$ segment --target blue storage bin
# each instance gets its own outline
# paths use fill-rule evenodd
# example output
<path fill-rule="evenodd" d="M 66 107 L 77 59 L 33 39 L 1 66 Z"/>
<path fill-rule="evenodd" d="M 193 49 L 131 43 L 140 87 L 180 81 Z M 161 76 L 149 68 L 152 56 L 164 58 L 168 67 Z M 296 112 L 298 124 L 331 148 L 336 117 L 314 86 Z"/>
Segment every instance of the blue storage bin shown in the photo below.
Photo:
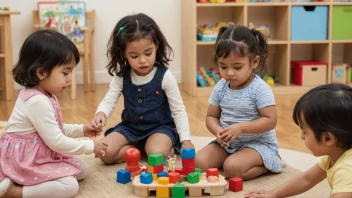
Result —
<path fill-rule="evenodd" d="M 328 36 L 328 6 L 292 6 L 291 19 L 292 19 L 291 24 L 291 41 L 298 40 L 327 40 Z"/>

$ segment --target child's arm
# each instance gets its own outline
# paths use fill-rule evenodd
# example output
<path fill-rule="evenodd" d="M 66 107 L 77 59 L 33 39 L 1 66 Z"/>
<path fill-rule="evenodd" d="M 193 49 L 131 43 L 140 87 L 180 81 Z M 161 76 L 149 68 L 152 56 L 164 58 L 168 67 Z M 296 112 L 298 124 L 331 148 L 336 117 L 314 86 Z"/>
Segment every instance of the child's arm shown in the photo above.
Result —
<path fill-rule="evenodd" d="M 206 116 L 206 125 L 208 129 L 213 135 L 217 137 L 219 132 L 223 130 L 223 129 L 220 122 L 221 110 L 221 108 L 217 106 L 212 106 L 214 105 L 209 104 Z"/>
<path fill-rule="evenodd" d="M 208 129 L 212 134 L 218 138 L 219 133 L 223 130 L 220 120 L 222 110 L 220 106 L 221 98 L 222 98 L 222 94 L 225 90 L 227 86 L 227 84 L 226 80 L 222 79 L 217 83 L 213 89 L 213 90 L 209 99 L 209 104 L 206 116 L 206 125 Z"/>
<path fill-rule="evenodd" d="M 298 175 L 282 185 L 270 191 L 253 191 L 245 194 L 244 197 L 247 198 L 277 198 L 293 196 L 299 194 L 300 194 L 310 189 L 320 182 L 326 178 L 326 172 L 321 169 L 319 165 L 320 164 L 317 164 L 305 172 L 302 173 Z"/>
<path fill-rule="evenodd" d="M 92 124 L 96 129 L 99 125 L 100 124 L 95 122 L 100 122 L 101 126 L 104 126 L 105 124 L 106 119 L 110 116 L 120 96 L 123 88 L 123 78 L 118 76 L 114 76 L 110 84 L 110 85 L 109 89 L 104 98 L 100 103 L 95 114 L 95 115 L 100 114 L 106 115 L 104 119 L 93 119 Z"/>
<path fill-rule="evenodd" d="M 64 128 L 63 133 L 67 136 L 73 138 L 81 137 L 85 137 L 84 136 L 83 132 L 84 126 L 83 124 L 63 124 L 63 130 Z"/>
<path fill-rule="evenodd" d="M 101 131 L 94 127 L 93 128 L 91 124 L 64 124 L 63 126 L 64 130 L 63 133 L 67 136 L 72 138 L 83 137 L 87 137 L 92 138 L 97 136 L 100 135 Z"/>
<path fill-rule="evenodd" d="M 180 137 L 180 140 L 184 147 L 193 147 L 193 144 L 189 141 L 191 140 L 189 124 L 187 113 L 180 93 L 176 80 L 172 74 L 169 70 L 167 70 L 164 76 L 164 78 L 162 82 L 162 89 L 164 90 L 167 97 L 172 116 L 175 122 L 176 128 L 178 133 Z M 184 144 L 188 144 L 186 145 L 184 146 Z"/>
<path fill-rule="evenodd" d="M 245 134 L 259 134 L 264 133 L 275 128 L 276 127 L 277 119 L 277 115 L 276 106 L 270 106 L 259 109 L 260 116 L 258 119 L 248 122 L 244 122 L 239 124 L 241 128 L 242 133 Z"/>
<path fill-rule="evenodd" d="M 27 116 L 29 120 L 40 136 L 48 147 L 54 151 L 59 153 L 66 154 L 73 154 L 77 155 L 82 154 L 91 154 L 94 149 L 94 142 L 91 140 L 81 140 L 75 139 L 65 136 L 59 127 L 58 123 L 55 116 L 55 111 L 50 101 L 44 96 L 37 96 L 30 98 L 31 102 L 28 106 L 27 112 Z"/>

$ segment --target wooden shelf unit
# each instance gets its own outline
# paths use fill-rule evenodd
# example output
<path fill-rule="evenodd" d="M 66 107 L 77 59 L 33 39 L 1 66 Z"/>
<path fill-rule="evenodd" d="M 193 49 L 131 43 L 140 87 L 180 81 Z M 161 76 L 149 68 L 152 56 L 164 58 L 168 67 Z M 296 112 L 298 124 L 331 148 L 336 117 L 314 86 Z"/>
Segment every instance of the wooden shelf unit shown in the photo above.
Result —
<path fill-rule="evenodd" d="M 197 85 L 196 72 L 196 66 L 202 66 L 206 68 L 215 67 L 212 61 L 214 41 L 210 42 L 202 41 L 197 40 L 197 28 L 202 24 L 213 24 L 217 22 L 227 22 L 231 21 L 238 25 L 243 25 L 247 26 L 251 21 L 255 24 L 268 24 L 271 32 L 272 38 L 268 40 L 269 48 L 269 58 L 267 66 L 267 74 L 277 76 L 279 80 L 272 88 L 275 94 L 302 94 L 314 87 L 304 87 L 291 84 L 291 60 L 315 60 L 328 62 L 327 82 L 331 83 L 331 67 L 334 62 L 345 61 L 352 63 L 351 56 L 347 55 L 352 53 L 352 40 L 332 40 L 332 16 L 333 6 L 344 5 L 348 5 L 352 6 L 352 3 L 344 2 L 332 2 L 328 0 L 321 2 L 266 2 L 254 3 L 250 2 L 242 3 L 197 3 L 196 0 L 182 0 L 182 89 L 193 96 L 210 96 L 213 87 L 200 87 Z M 291 10 L 292 6 L 309 6 L 319 6 L 323 5 L 328 6 L 328 40 L 299 41 L 291 41 Z"/>
<path fill-rule="evenodd" d="M 11 73 L 13 66 L 12 44 L 11 23 L 11 15 L 18 15 L 21 13 L 17 11 L 0 11 L 0 99 L 13 100 L 14 100 L 14 82 Z"/>

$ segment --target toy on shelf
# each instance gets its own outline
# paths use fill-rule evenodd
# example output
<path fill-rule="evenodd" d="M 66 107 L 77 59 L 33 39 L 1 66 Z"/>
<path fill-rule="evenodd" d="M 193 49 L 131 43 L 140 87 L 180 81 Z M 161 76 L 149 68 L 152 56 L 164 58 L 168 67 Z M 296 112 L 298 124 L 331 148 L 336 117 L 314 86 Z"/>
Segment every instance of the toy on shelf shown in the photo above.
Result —
<path fill-rule="evenodd" d="M 203 192 L 208 193 L 212 196 L 224 195 L 227 182 L 223 176 L 219 174 L 218 169 L 210 169 L 205 173 L 201 173 L 200 169 L 195 168 L 195 150 L 192 148 L 186 148 L 181 151 L 182 164 L 182 168 L 175 168 L 173 172 L 159 172 L 157 179 L 151 179 L 154 174 L 149 171 L 152 170 L 148 168 L 149 173 L 143 173 L 139 176 L 134 177 L 132 184 L 135 189 L 135 195 L 139 197 L 147 197 L 150 195 L 150 191 L 156 191 L 156 197 L 163 197 L 184 198 L 187 189 L 189 192 L 189 197 L 199 197 L 203 195 Z M 158 165 L 161 161 L 157 153 L 152 156 L 148 156 L 148 166 L 154 165 Z M 209 171 L 211 175 L 207 175 Z"/>
<path fill-rule="evenodd" d="M 278 77 L 277 77 L 273 75 L 265 75 L 263 76 L 262 74 L 258 74 L 260 77 L 261 78 L 270 86 L 274 86 L 276 82 L 277 84 L 279 81 Z"/>
<path fill-rule="evenodd" d="M 270 76 L 266 76 L 266 74 L 263 78 L 264 81 L 270 86 L 274 86 L 275 84 L 275 82 L 274 77 Z"/>
<path fill-rule="evenodd" d="M 227 1 L 225 0 L 210 0 L 211 3 L 225 3 Z"/>
<path fill-rule="evenodd" d="M 197 36 L 199 40 L 204 41 L 216 41 L 217 37 L 218 34 L 221 27 L 229 25 L 227 24 L 229 23 L 221 22 L 220 23 L 212 24 L 206 24 L 200 25 L 200 27 L 198 29 Z"/>
<path fill-rule="evenodd" d="M 1 6 L 0 4 L 0 11 L 10 11 L 10 6 Z"/>
<path fill-rule="evenodd" d="M 268 25 L 266 24 L 261 25 L 257 26 L 254 25 L 254 23 L 250 22 L 248 27 L 252 29 L 253 28 L 257 30 L 267 37 L 267 38 L 271 38 L 270 29 Z"/>
<path fill-rule="evenodd" d="M 215 86 L 215 85 L 220 79 L 221 78 L 219 74 L 217 74 L 217 70 L 216 70 L 212 68 L 206 70 L 204 67 L 199 67 L 198 65 L 197 70 L 197 74 L 196 72 L 197 77 L 197 81 L 199 86 L 203 87 L 210 86 Z"/>
<path fill-rule="evenodd" d="M 332 69 L 331 76 L 331 82 L 334 83 L 346 83 L 348 80 L 348 73 L 347 75 L 348 69 L 348 64 L 344 63 L 335 63 L 337 64 L 333 64 L 331 68 Z"/>
<path fill-rule="evenodd" d="M 215 3 L 219 3 L 232 2 L 236 2 L 236 0 L 197 0 L 197 2 L 202 3 L 210 3 L 208 2 Z M 242 0 L 238 1 L 239 2 L 244 2 L 244 0 L 240 1 Z"/>
<path fill-rule="evenodd" d="M 347 80 L 349 83 L 352 82 L 352 64 L 348 66 L 347 74 L 348 72 L 347 76 L 348 74 Z"/>

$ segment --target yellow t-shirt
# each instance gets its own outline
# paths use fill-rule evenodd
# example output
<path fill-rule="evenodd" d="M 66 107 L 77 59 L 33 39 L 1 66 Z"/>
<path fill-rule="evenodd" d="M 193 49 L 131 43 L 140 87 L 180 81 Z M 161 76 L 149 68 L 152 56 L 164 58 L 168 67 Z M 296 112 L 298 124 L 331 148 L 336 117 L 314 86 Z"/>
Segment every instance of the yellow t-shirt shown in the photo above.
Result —
<path fill-rule="evenodd" d="M 352 149 L 350 149 L 345 152 L 340 157 L 333 166 L 332 168 L 331 165 L 331 159 L 329 156 L 325 156 L 320 159 L 319 164 L 320 168 L 325 171 L 326 171 L 327 175 L 327 178 L 332 191 L 331 190 L 331 195 L 337 193 L 352 192 Z"/>

